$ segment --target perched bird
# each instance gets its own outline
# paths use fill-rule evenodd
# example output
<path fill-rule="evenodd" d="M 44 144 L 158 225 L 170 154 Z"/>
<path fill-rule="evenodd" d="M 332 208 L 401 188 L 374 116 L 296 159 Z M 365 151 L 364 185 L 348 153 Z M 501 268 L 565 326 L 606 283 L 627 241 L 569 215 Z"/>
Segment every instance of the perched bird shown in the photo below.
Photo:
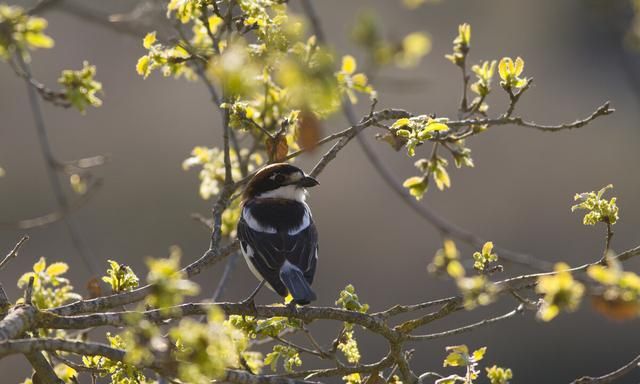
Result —
<path fill-rule="evenodd" d="M 261 283 L 249 299 L 253 298 L 264 282 L 274 291 L 284 298 L 290 293 L 295 304 L 304 305 L 316 299 L 316 295 L 311 288 L 317 263 L 318 243 L 318 236 L 309 206 L 305 203 L 307 188 L 318 185 L 317 181 L 295 166 L 284 163 L 275 163 L 267 166 L 258 171 L 249 182 L 243 194 L 242 212 L 237 229 L 242 251 L 249 267 Z"/>

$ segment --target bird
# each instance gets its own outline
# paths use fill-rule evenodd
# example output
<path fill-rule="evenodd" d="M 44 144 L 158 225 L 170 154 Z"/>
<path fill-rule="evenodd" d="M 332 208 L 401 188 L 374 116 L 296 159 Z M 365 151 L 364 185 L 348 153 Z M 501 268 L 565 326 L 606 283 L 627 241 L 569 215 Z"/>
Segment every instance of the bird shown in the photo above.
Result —
<path fill-rule="evenodd" d="M 292 296 L 292 304 L 306 305 L 318 298 L 311 287 L 316 269 L 318 254 L 318 235 L 311 211 L 306 202 L 307 189 L 319 185 L 318 181 L 297 167 L 287 163 L 275 163 L 266 166 L 255 173 L 245 188 L 241 205 L 241 213 L 237 226 L 237 235 L 240 242 L 240 248 L 249 268 L 261 283 L 245 301 L 253 303 L 253 299 L 260 289 L 265 284 L 282 297 Z"/>

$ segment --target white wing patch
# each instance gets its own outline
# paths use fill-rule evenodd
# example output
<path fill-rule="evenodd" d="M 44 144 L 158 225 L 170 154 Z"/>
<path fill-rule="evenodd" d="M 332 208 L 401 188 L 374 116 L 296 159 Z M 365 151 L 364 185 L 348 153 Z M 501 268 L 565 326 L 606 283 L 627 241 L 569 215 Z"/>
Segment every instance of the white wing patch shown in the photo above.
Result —
<path fill-rule="evenodd" d="M 288 235 L 295 235 L 308 228 L 311 222 L 310 217 L 311 216 L 309 208 L 304 204 L 305 205 L 305 209 L 300 226 L 288 230 Z"/>
<path fill-rule="evenodd" d="M 275 292 L 273 288 L 262 276 L 257 270 L 254 266 L 252 260 L 251 260 L 254 256 L 254 251 L 251 246 L 241 241 L 241 249 L 247 265 L 255 277 L 260 281 L 265 280 L 265 285 L 271 290 Z"/>
<path fill-rule="evenodd" d="M 245 208 L 242 213 L 243 218 L 249 227 L 253 230 L 258 232 L 274 234 L 277 233 L 276 229 L 272 227 L 263 225 L 251 215 L 250 210 Z"/>

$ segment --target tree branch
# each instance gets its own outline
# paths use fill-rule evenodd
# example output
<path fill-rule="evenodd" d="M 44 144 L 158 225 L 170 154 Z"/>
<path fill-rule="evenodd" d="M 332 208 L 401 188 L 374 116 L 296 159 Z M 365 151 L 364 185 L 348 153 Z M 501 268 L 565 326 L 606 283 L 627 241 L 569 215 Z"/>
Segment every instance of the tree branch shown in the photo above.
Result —
<path fill-rule="evenodd" d="M 15 54 L 14 56 L 21 71 L 26 74 L 25 82 L 27 86 L 28 97 L 31 108 L 42 153 L 45 159 L 45 163 L 46 172 L 48 177 L 58 205 L 62 211 L 68 210 L 69 204 L 58 176 L 56 166 L 58 163 L 53 153 L 49 140 L 44 119 L 36 92 L 29 80 L 32 76 L 28 65 L 20 54 Z M 97 275 L 97 269 L 94 264 L 94 260 L 79 233 L 74 220 L 71 217 L 65 216 L 62 219 L 65 224 L 73 245 L 88 271 L 93 275 Z"/>
<path fill-rule="evenodd" d="M 42 352 L 38 351 L 25 354 L 26 357 L 34 369 L 35 375 L 41 381 L 34 381 L 46 384 L 65 384 L 62 380 L 58 378 L 55 372 L 46 358 Z"/>
<path fill-rule="evenodd" d="M 29 240 L 29 236 L 27 235 L 23 235 L 13 248 L 5 257 L 0 263 L 0 270 L 3 270 L 8 263 L 10 261 L 18 255 L 18 252 L 25 242 Z"/>
<path fill-rule="evenodd" d="M 522 304 L 515 309 L 503 315 L 496 317 L 487 319 L 465 326 L 450 330 L 437 333 L 422 335 L 409 335 L 407 339 L 414 341 L 419 341 L 430 340 L 450 336 L 459 334 L 471 331 L 481 327 L 514 317 L 514 316 L 523 312 L 525 307 Z"/>
<path fill-rule="evenodd" d="M 102 356 L 114 361 L 124 361 L 126 352 L 101 343 L 43 338 L 38 338 L 34 339 L 23 339 L 0 342 L 0 358 L 15 354 L 29 354 L 41 351 L 62 351 L 81 355 L 98 356 Z M 243 384 L 278 384 L 309 383 L 304 381 L 288 379 L 284 377 L 272 376 L 258 376 L 235 370 L 227 370 L 222 381 Z M 156 362 L 148 367 L 162 374 L 163 368 L 161 362 Z"/>
<path fill-rule="evenodd" d="M 572 384 L 600 384 L 611 383 L 622 377 L 626 375 L 632 371 L 638 368 L 640 364 L 640 354 L 628 363 L 616 370 L 612 372 L 602 376 L 596 377 L 592 377 L 586 376 L 578 379 L 572 382 Z"/>
<path fill-rule="evenodd" d="M 147 285 L 129 292 L 121 293 L 87 300 L 83 300 L 51 309 L 47 311 L 59 315 L 70 315 L 75 314 L 101 311 L 129 304 L 143 300 L 151 292 L 151 286 Z M 237 240 L 218 250 L 210 249 L 205 252 L 203 256 L 183 269 L 186 274 L 190 278 L 200 273 L 204 270 L 216 264 L 239 249 L 239 243 Z"/>

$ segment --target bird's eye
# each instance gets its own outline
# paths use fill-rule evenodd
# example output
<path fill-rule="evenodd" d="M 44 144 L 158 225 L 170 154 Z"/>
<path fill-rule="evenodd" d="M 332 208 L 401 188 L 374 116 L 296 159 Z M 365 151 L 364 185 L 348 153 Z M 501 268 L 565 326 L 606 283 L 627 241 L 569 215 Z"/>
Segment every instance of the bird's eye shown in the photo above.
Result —
<path fill-rule="evenodd" d="M 278 183 L 283 183 L 285 180 L 285 176 L 281 174 L 277 174 L 275 177 L 275 181 Z"/>

